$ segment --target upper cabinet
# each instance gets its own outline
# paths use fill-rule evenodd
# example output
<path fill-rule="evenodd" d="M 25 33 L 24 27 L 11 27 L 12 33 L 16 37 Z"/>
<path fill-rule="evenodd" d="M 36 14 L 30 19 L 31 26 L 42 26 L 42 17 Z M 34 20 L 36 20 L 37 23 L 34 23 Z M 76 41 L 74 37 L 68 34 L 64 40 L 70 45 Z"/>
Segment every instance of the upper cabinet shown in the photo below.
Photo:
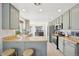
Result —
<path fill-rule="evenodd" d="M 63 29 L 70 29 L 70 23 L 69 19 L 70 15 L 69 17 L 69 11 L 67 11 L 67 12 L 63 14 Z"/>
<path fill-rule="evenodd" d="M 57 18 L 56 23 L 58 26 L 59 24 L 59 18 Z"/>
<path fill-rule="evenodd" d="M 70 23 L 71 29 L 78 29 L 79 31 L 79 25 L 78 27 L 79 23 L 79 4 L 78 4 L 70 10 Z M 67 22 L 66 21 L 66 23 L 67 23 Z"/>
<path fill-rule="evenodd" d="M 55 19 L 54 21 L 55 23 L 55 27 L 57 24 L 57 19 Z"/>
<path fill-rule="evenodd" d="M 3 3 L 2 6 L 2 29 L 19 29 L 19 10 L 18 10 L 12 5 L 8 3 Z"/>
<path fill-rule="evenodd" d="M 79 30 L 79 25 L 78 27 L 79 23 L 79 4 L 78 4 L 63 14 L 59 17 L 52 21 L 55 23 L 55 28 L 56 26 L 60 29 L 69 30 L 67 29 L 75 30 Z"/>
<path fill-rule="evenodd" d="M 30 21 L 29 20 L 25 20 L 25 28 L 27 34 L 30 30 Z"/>
<path fill-rule="evenodd" d="M 2 4 L 0 2 L 0 31 L 2 28 Z"/>
<path fill-rule="evenodd" d="M 62 14 L 59 18 L 59 24 L 60 26 L 63 22 L 63 19 Z"/>

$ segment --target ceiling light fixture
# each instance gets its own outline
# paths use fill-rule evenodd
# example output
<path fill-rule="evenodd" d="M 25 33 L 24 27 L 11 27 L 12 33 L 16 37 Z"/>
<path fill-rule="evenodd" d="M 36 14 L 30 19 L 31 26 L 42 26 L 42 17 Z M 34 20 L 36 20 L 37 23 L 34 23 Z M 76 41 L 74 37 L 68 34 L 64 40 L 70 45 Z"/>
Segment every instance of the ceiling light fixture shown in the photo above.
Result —
<path fill-rule="evenodd" d="M 42 9 L 38 10 L 41 12 L 44 10 Z"/>
<path fill-rule="evenodd" d="M 24 12 L 27 10 L 23 9 L 21 10 Z"/>
<path fill-rule="evenodd" d="M 58 12 L 61 12 L 63 10 L 59 9 L 58 8 Z"/>
<path fill-rule="evenodd" d="M 35 6 L 40 6 L 42 4 L 40 3 L 34 3 Z"/>

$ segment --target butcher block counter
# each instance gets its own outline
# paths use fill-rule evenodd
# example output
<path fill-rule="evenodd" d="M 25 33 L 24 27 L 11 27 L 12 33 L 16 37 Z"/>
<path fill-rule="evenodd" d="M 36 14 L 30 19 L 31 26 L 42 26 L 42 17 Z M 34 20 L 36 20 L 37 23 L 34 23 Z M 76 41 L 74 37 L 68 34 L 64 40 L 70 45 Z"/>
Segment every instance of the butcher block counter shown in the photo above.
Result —
<path fill-rule="evenodd" d="M 41 36 L 29 37 L 25 36 L 17 38 L 16 36 L 14 37 L 4 38 L 4 41 L 33 41 L 42 42 L 47 41 L 47 38 L 43 36 Z"/>
<path fill-rule="evenodd" d="M 6 39 L 5 37 L 3 40 L 3 50 L 5 50 L 9 48 L 14 48 L 18 51 L 18 55 L 21 56 L 22 56 L 22 52 L 26 49 L 30 48 L 34 48 L 36 52 L 36 56 L 46 56 L 47 54 L 47 38 L 43 36 L 29 37 L 25 35 L 24 35 L 20 37 L 19 38 L 15 36 L 11 36 L 13 37 L 9 36 L 9 38 Z"/>
<path fill-rule="evenodd" d="M 65 38 L 63 39 L 66 40 L 74 44 L 79 44 L 79 38 L 72 36 L 61 36 L 57 34 L 54 34 L 54 36 L 57 36 Z"/>
<path fill-rule="evenodd" d="M 65 37 L 65 40 L 69 41 L 74 44 L 79 44 L 79 38 L 77 38 L 72 36 L 66 37 L 65 35 L 64 39 Z"/>

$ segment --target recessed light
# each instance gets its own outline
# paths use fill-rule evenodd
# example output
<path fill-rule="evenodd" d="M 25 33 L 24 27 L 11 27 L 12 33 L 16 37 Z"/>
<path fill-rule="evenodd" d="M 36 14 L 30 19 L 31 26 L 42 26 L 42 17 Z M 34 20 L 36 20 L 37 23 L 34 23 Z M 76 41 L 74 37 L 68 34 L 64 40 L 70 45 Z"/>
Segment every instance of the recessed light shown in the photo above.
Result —
<path fill-rule="evenodd" d="M 44 10 L 42 9 L 38 10 L 41 12 Z"/>
<path fill-rule="evenodd" d="M 24 12 L 27 10 L 23 9 L 21 10 Z"/>
<path fill-rule="evenodd" d="M 63 10 L 59 9 L 58 8 L 58 12 L 61 12 Z"/>

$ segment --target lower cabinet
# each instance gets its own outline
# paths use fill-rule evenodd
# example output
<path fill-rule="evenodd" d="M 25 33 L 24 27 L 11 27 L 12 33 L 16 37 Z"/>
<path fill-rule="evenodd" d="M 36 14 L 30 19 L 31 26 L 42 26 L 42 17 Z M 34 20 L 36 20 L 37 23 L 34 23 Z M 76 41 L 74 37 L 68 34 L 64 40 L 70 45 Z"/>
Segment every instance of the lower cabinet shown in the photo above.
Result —
<path fill-rule="evenodd" d="M 76 56 L 76 48 L 75 44 L 72 43 L 68 41 L 64 41 L 64 55 L 67 56 Z"/>
<path fill-rule="evenodd" d="M 57 37 L 56 36 L 52 36 L 51 41 L 55 44 L 57 45 Z"/>
<path fill-rule="evenodd" d="M 58 45 L 59 49 L 63 54 L 65 56 L 79 56 L 79 44 L 75 44 L 67 40 L 69 39 L 66 39 L 66 41 L 64 37 L 59 37 Z"/>
<path fill-rule="evenodd" d="M 59 49 L 63 54 L 64 50 L 64 38 L 63 37 L 59 37 L 58 43 L 59 43 L 58 47 L 59 45 Z"/>

